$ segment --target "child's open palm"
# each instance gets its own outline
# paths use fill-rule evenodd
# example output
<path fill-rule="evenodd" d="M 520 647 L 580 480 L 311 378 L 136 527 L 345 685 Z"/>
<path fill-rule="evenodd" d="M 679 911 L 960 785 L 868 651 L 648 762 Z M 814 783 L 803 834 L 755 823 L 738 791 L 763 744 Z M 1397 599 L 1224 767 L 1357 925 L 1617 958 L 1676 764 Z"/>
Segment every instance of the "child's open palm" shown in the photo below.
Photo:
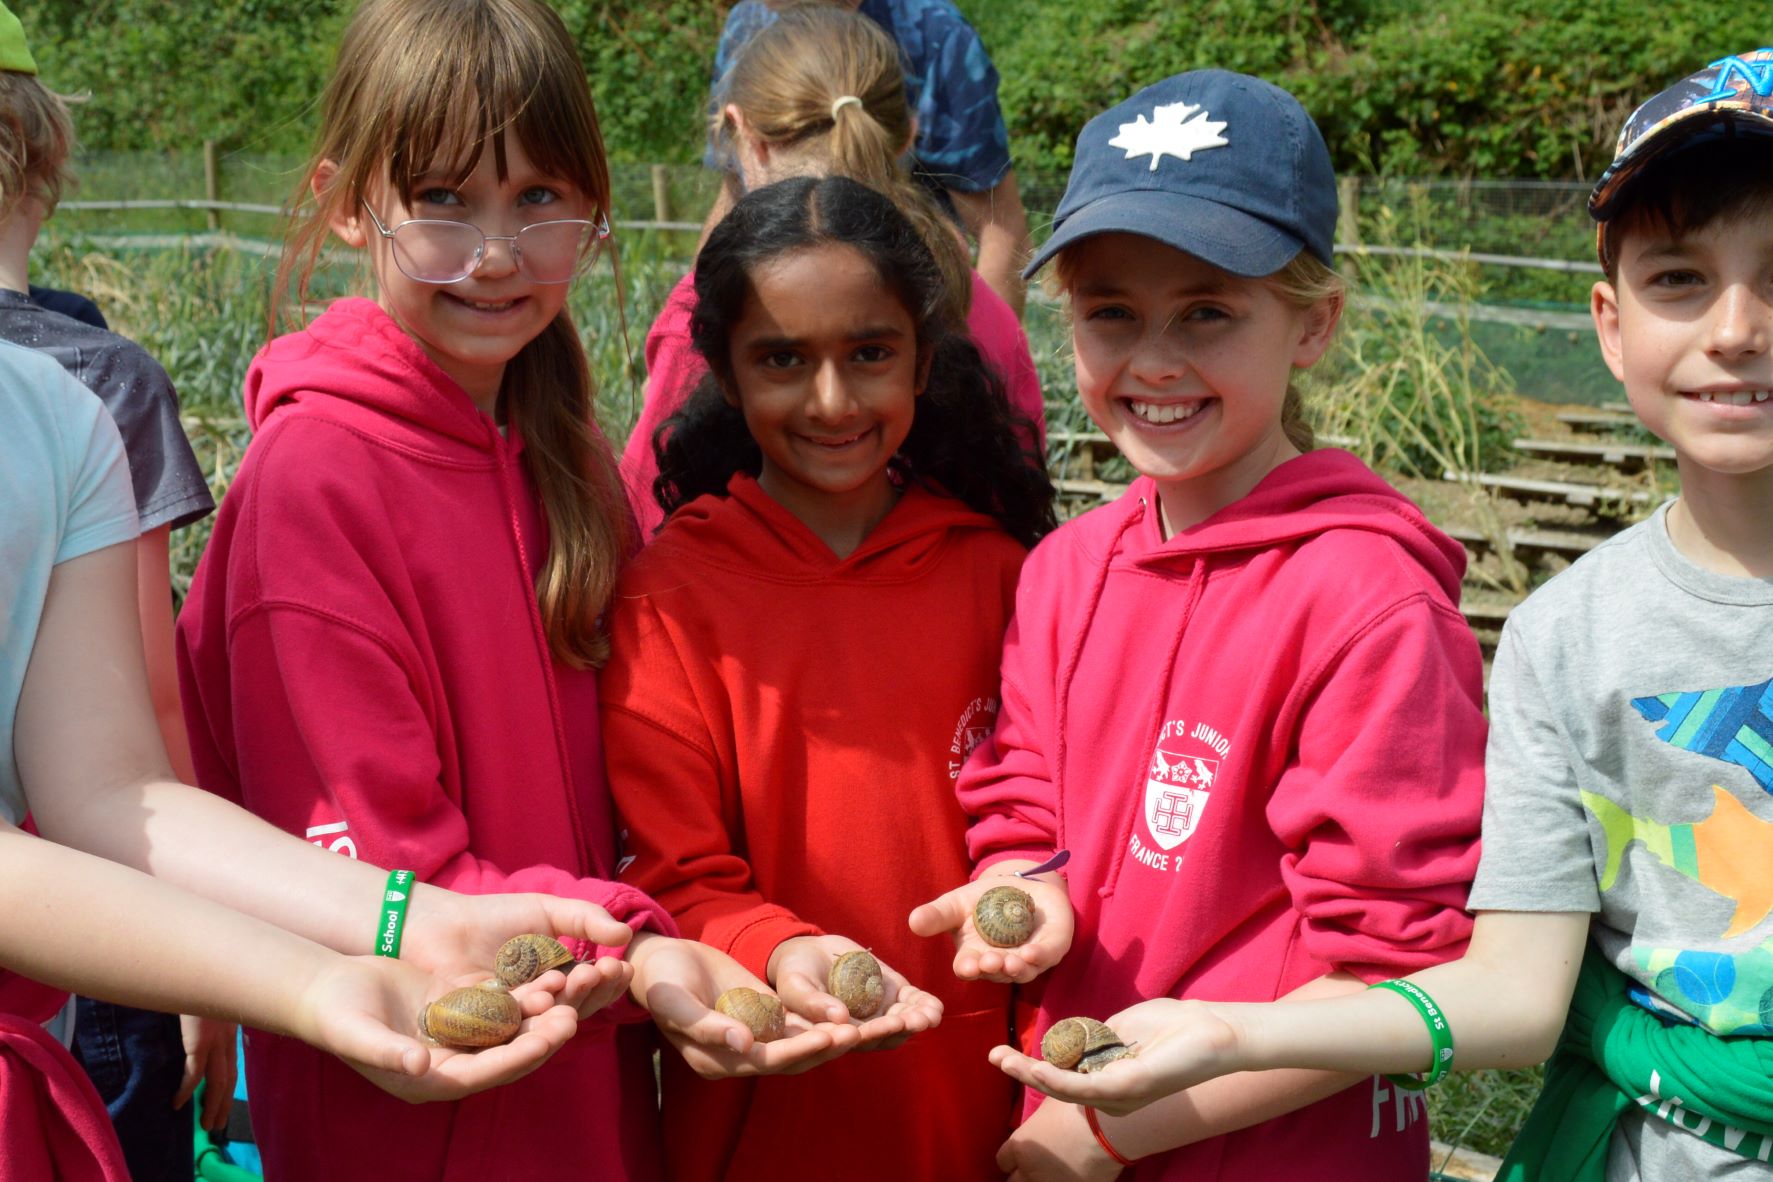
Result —
<path fill-rule="evenodd" d="M 423 1045 L 417 1036 L 417 1018 L 424 1005 L 452 988 L 486 979 L 485 973 L 448 980 L 391 957 L 340 957 L 302 990 L 293 1034 L 338 1056 L 380 1088 L 411 1102 L 458 1099 L 520 1078 L 539 1067 L 573 1035 L 578 1021 L 573 1008 L 555 1003 L 550 992 L 527 985 L 516 992 L 525 1016 L 516 1038 L 503 1045 L 470 1052 Z"/>
<path fill-rule="evenodd" d="M 845 936 L 798 936 L 782 942 L 771 955 L 769 969 L 776 991 L 789 1011 L 813 1020 L 838 1023 L 855 1022 L 861 1039 L 859 1049 L 888 1049 L 938 1024 L 944 1011 L 941 1000 L 914 985 L 884 962 L 880 963 L 883 991 L 877 1014 L 859 1022 L 851 1018 L 845 1004 L 826 990 L 830 969 L 838 957 L 863 947 Z"/>
<path fill-rule="evenodd" d="M 1035 866 L 1033 862 L 1007 861 L 994 865 L 991 873 L 948 892 L 914 909 L 909 918 L 910 929 L 923 937 L 951 932 L 956 944 L 954 971 L 959 979 L 984 979 L 1002 983 L 1027 983 L 1055 964 L 1068 952 L 1074 929 L 1074 916 L 1064 880 L 1056 875 L 1027 878 L 1016 877 L 1014 871 Z M 1035 900 L 1035 926 L 1028 940 L 1016 947 L 1001 948 L 984 939 L 974 924 L 973 913 L 979 897 L 992 888 L 1008 884 L 1021 888 Z"/>
<path fill-rule="evenodd" d="M 1106 1020 L 1121 1040 L 1137 1051 L 1088 1074 L 1059 1068 L 1004 1045 L 990 1051 L 991 1062 L 1017 1081 L 1062 1101 L 1096 1108 L 1112 1115 L 1126 1115 L 1158 1099 L 1238 1068 L 1229 1058 L 1237 1045 L 1237 1030 L 1205 1002 L 1159 999 L 1138 1003 Z"/>

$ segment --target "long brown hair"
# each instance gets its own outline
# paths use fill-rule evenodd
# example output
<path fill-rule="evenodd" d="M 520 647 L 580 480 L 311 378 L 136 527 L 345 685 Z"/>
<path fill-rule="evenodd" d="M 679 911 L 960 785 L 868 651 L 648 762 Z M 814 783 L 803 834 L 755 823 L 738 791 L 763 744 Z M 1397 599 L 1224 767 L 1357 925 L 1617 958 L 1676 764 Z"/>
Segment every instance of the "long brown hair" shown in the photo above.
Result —
<path fill-rule="evenodd" d="M 465 179 L 488 148 L 501 181 L 507 176 L 506 135 L 514 135 L 540 171 L 571 183 L 594 204 L 593 219 L 609 209 L 610 183 L 604 147 L 582 65 L 563 22 L 542 0 L 365 0 L 347 27 L 323 101 L 317 146 L 291 207 L 296 209 L 273 292 L 273 330 L 293 287 L 298 308 L 305 307 L 314 268 L 335 220 L 352 215 L 373 185 L 386 182 L 396 193 L 409 194 L 418 178 L 437 167 Z M 566 308 L 506 365 L 500 393 L 502 411 L 524 440 L 523 460 L 540 493 L 552 541 L 536 586 L 543 624 L 555 657 L 574 667 L 603 664 L 609 644 L 599 625 L 634 532 L 612 452 L 593 420 L 594 391 L 586 356 Z M 324 163 L 337 169 L 316 196 L 309 182 Z"/>
<path fill-rule="evenodd" d="M 949 298 L 942 311 L 953 326 L 965 325 L 972 285 L 970 258 L 955 228 L 923 187 L 913 180 L 899 159 L 915 128 L 906 98 L 902 64 L 896 44 L 873 20 L 845 8 L 805 5 L 789 9 L 745 44 L 725 79 L 723 99 L 738 108 L 752 132 L 774 147 L 810 153 L 819 166 L 811 171 L 854 179 L 890 197 L 922 235 L 941 268 Z M 716 117 L 716 135 L 732 132 L 723 110 Z"/>

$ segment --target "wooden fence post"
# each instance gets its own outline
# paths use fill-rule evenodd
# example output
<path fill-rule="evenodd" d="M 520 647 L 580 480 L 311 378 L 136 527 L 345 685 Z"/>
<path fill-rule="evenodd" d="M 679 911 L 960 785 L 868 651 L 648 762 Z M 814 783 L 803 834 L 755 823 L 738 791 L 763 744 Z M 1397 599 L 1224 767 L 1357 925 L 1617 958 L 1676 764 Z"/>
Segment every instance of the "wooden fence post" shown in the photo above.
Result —
<path fill-rule="evenodd" d="M 659 222 L 670 222 L 672 218 L 668 181 L 668 170 L 665 165 L 655 164 L 651 166 L 651 175 L 655 220 Z"/>
<path fill-rule="evenodd" d="M 219 163 L 216 141 L 207 138 L 203 142 L 204 192 L 206 201 L 213 203 L 219 202 Z M 220 231 L 220 210 L 212 207 L 205 210 L 207 228 L 212 232 Z"/>
<path fill-rule="evenodd" d="M 1338 239 L 1343 245 L 1356 246 L 1361 245 L 1361 235 L 1359 223 L 1360 178 L 1355 176 L 1344 176 L 1338 179 L 1339 197 L 1339 218 L 1337 230 Z"/>

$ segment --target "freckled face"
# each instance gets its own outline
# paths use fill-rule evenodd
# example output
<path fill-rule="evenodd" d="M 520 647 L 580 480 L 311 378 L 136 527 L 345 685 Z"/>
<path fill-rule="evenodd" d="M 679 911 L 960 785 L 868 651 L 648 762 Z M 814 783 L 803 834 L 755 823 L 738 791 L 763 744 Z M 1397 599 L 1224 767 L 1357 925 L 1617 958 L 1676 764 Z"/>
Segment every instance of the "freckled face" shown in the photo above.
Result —
<path fill-rule="evenodd" d="M 847 245 L 827 244 L 780 255 L 751 272 L 751 293 L 730 337 L 735 397 L 764 456 L 759 485 L 804 520 L 829 520 L 835 509 L 872 523 L 884 515 L 895 499 L 887 467 L 909 433 L 921 384 L 915 322 L 864 255 Z"/>

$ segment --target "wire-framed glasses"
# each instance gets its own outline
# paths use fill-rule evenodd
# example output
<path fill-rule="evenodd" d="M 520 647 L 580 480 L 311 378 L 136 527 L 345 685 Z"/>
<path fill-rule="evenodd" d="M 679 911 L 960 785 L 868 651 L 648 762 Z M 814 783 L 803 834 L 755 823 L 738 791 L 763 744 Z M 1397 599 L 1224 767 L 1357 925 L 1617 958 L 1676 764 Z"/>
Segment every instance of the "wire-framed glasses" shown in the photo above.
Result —
<path fill-rule="evenodd" d="M 516 268 L 533 282 L 544 284 L 568 283 L 576 276 L 590 243 L 608 238 L 611 229 L 606 214 L 597 220 L 563 219 L 531 223 L 512 235 L 487 235 L 471 222 L 437 219 L 409 219 L 387 228 L 366 201 L 362 202 L 379 233 L 390 241 L 396 265 L 409 279 L 428 284 L 453 284 L 471 275 L 484 260 L 488 241 L 508 242 Z"/>

